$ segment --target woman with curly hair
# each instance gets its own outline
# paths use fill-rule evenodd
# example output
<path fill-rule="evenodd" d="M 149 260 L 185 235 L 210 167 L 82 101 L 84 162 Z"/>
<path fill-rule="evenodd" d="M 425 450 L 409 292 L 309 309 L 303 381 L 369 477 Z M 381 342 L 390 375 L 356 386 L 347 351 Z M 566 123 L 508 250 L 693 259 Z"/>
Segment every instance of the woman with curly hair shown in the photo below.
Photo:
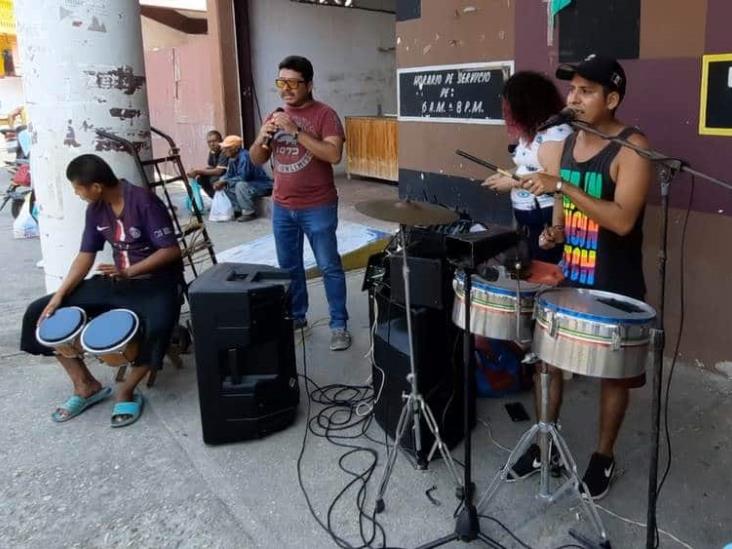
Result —
<path fill-rule="evenodd" d="M 539 171 L 551 171 L 550 160 L 562 155 L 552 154 L 553 149 L 561 150 L 564 141 L 572 132 L 572 128 L 565 123 L 542 131 L 537 131 L 538 127 L 551 116 L 556 114 L 566 105 L 554 83 L 542 74 L 530 71 L 522 71 L 516 73 L 507 80 L 502 91 L 503 114 L 509 138 L 515 145 L 510 146 L 516 167 L 515 175 L 522 176 Z M 497 174 L 486 179 L 483 185 L 497 192 L 510 192 L 515 219 L 518 225 L 526 234 L 532 259 L 558 264 L 562 254 L 561 246 L 543 250 L 539 245 L 539 237 L 546 226 L 551 225 L 554 200 L 552 195 L 536 196 L 521 188 L 520 181 Z"/>

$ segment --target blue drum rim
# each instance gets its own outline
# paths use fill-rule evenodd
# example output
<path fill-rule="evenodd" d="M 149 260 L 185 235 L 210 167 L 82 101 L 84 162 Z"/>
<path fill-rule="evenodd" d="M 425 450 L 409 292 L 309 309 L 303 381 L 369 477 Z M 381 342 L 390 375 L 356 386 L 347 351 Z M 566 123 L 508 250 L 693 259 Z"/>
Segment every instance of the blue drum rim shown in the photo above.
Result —
<path fill-rule="evenodd" d="M 475 280 L 478 275 L 473 275 L 472 285 L 471 283 L 472 290 L 476 290 L 487 291 L 496 294 L 508 296 L 515 296 L 517 292 L 513 290 L 506 289 L 499 286 L 490 285 L 492 283 L 483 279 L 477 281 Z M 519 294 L 522 296 L 534 296 L 542 291 L 541 284 L 540 287 L 532 290 L 519 289 Z M 464 275 L 456 275 L 455 279 L 459 284 L 463 285 L 463 294 L 464 292 Z M 531 284 L 536 286 L 536 283 L 521 281 L 522 284 Z"/>
<path fill-rule="evenodd" d="M 649 305 L 639 300 L 610 292 L 581 288 L 551 288 L 540 293 L 536 298 L 536 307 L 542 307 L 567 316 L 588 320 L 597 321 L 609 324 L 630 324 L 635 325 L 642 324 L 646 324 L 652 321 L 656 318 L 656 311 Z M 584 294 L 596 295 L 602 297 L 606 297 L 621 298 L 634 304 L 639 304 L 651 310 L 640 313 L 630 313 L 633 314 L 643 314 L 648 316 L 641 318 L 622 318 L 606 316 L 592 313 L 580 312 L 554 303 L 546 302 L 546 295 L 560 292 L 580 292 Z"/>
<path fill-rule="evenodd" d="M 93 355 L 101 355 L 112 352 L 125 345 L 137 334 L 139 326 L 139 318 L 134 311 L 122 308 L 115 309 L 112 309 L 93 319 L 83 329 L 80 340 L 83 349 L 87 352 Z M 87 345 L 84 337 L 89 327 L 94 321 L 102 316 L 112 312 L 125 312 L 130 314 L 133 320 L 133 327 L 123 339 L 112 346 L 103 348 L 95 348 Z"/>
<path fill-rule="evenodd" d="M 40 332 L 42 322 L 36 328 L 35 335 L 38 342 L 45 346 L 50 347 L 64 343 L 73 339 L 85 328 L 87 317 L 85 310 L 77 306 L 67 306 L 56 310 L 67 309 L 71 309 L 79 311 L 81 316 L 81 321 L 75 329 L 63 338 L 55 340 L 48 340 L 41 337 Z"/>

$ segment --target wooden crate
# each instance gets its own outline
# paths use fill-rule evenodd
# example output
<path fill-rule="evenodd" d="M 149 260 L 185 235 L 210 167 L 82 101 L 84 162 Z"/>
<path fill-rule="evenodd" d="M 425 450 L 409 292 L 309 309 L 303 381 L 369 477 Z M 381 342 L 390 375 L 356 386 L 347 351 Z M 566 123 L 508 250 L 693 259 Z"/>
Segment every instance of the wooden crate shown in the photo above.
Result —
<path fill-rule="evenodd" d="M 346 139 L 347 173 L 349 177 L 353 175 L 375 178 L 394 182 L 398 182 L 398 156 L 397 123 L 396 117 L 365 117 L 346 117 Z"/>

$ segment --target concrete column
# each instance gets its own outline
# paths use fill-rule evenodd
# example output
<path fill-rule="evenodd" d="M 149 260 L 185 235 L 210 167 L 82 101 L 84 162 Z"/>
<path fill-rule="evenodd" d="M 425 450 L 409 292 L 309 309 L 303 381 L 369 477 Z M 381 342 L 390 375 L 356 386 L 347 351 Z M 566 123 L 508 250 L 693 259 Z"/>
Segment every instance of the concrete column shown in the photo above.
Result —
<path fill-rule="evenodd" d="M 117 147 L 115 143 L 96 137 L 96 129 L 100 128 L 133 142 L 138 147 L 143 160 L 151 155 L 149 113 L 147 101 L 139 0 L 16 0 L 15 7 L 24 87 L 32 134 L 31 167 L 32 178 L 40 208 L 39 222 L 47 290 L 54 291 L 59 285 L 78 250 L 84 221 L 85 204 L 77 198 L 65 176 L 66 166 L 71 159 L 85 153 L 98 153 L 111 165 L 117 175 L 139 184 L 140 176 L 132 156 Z"/>

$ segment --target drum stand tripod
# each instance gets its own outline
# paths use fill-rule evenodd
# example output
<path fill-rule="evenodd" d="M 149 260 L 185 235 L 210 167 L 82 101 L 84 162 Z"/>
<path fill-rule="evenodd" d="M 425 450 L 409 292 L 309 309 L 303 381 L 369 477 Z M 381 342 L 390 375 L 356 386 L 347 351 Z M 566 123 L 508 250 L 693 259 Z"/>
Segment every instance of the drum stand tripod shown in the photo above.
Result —
<path fill-rule="evenodd" d="M 583 483 L 579 476 L 576 464 L 565 441 L 549 417 L 549 390 L 551 377 L 547 365 L 542 361 L 538 361 L 541 395 L 538 422 L 523 434 L 509 456 L 504 466 L 495 476 L 477 504 L 478 509 L 489 502 L 496 493 L 501 484 L 506 481 L 508 475 L 517 458 L 523 455 L 536 438 L 540 449 L 541 460 L 539 497 L 551 503 L 555 502 L 567 491 L 574 490 L 601 539 L 599 544 L 593 542 L 573 531 L 569 533 L 577 538 L 585 545 L 590 547 L 609 548 L 610 545 L 602 522 L 592 499 L 582 497 L 581 487 Z M 569 479 L 552 494 L 550 487 L 550 472 L 551 450 L 556 447 L 560 457 L 560 463 L 569 473 Z M 517 263 L 514 267 L 516 272 L 516 305 L 515 309 L 516 325 L 516 340 L 522 343 L 526 342 L 521 336 L 521 315 L 522 311 L 520 277 L 521 264 Z M 530 351 L 527 357 L 538 358 Z M 529 363 L 535 362 L 530 359 Z"/>
<path fill-rule="evenodd" d="M 400 414 L 395 433 L 394 445 L 388 458 L 382 478 L 379 485 L 376 501 L 376 512 L 380 513 L 385 509 L 384 497 L 403 439 L 409 427 L 413 429 L 418 469 L 425 469 L 435 451 L 439 451 L 456 484 L 459 493 L 461 486 L 459 476 L 454 462 L 445 443 L 440 436 L 438 423 L 423 396 L 419 391 L 417 373 L 415 366 L 411 313 L 410 270 L 408 264 L 408 259 L 406 237 L 406 225 L 400 225 L 402 252 L 402 273 L 403 277 L 408 341 L 408 349 L 410 364 L 410 372 L 407 376 L 407 380 L 410 384 L 410 393 L 402 395 L 405 402 Z M 434 439 L 434 443 L 426 459 L 422 451 L 422 434 L 421 418 L 423 418 Z"/>
<path fill-rule="evenodd" d="M 569 533 L 588 547 L 611 548 L 606 532 L 595 505 L 591 498 L 583 497 L 581 488 L 585 486 L 578 473 L 576 464 L 565 441 L 554 424 L 549 420 L 549 399 L 550 375 L 547 365 L 540 361 L 539 373 L 541 392 L 540 414 L 539 421 L 523 434 L 509 456 L 504 466 L 495 477 L 478 503 L 479 509 L 490 501 L 507 477 L 516 460 L 528 449 L 537 435 L 540 449 L 541 460 L 539 497 L 551 503 L 555 502 L 565 493 L 573 489 L 601 539 L 599 543 L 589 541 L 571 529 Z M 560 458 L 560 463 L 569 473 L 569 478 L 557 490 L 552 493 L 549 485 L 551 453 L 552 447 L 556 447 Z"/>

